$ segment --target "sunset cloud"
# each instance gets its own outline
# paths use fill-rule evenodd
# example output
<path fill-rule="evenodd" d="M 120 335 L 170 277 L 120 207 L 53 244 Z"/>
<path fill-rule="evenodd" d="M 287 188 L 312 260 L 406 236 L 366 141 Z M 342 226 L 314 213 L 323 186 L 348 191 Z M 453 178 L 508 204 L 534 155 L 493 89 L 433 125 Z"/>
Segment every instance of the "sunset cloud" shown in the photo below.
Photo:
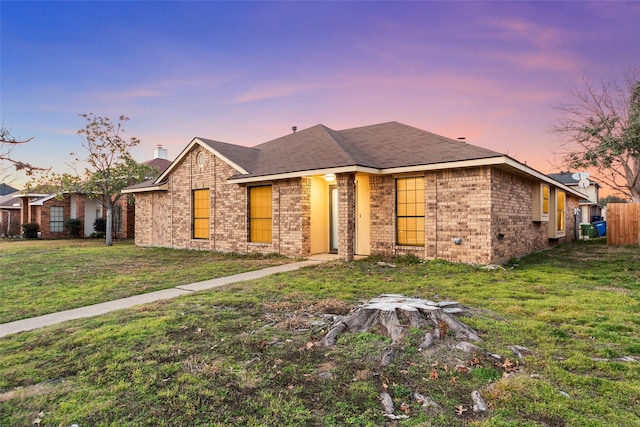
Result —
<path fill-rule="evenodd" d="M 83 125 L 77 114 L 91 111 L 99 115 L 129 115 L 127 131 L 144 142 L 134 150 L 138 160 L 146 160 L 159 142 L 176 154 L 196 135 L 249 146 L 284 135 L 294 124 L 300 129 L 320 123 L 340 129 L 394 120 L 452 137 L 466 136 L 470 142 L 512 155 L 544 170 L 549 164 L 545 159 L 557 144 L 546 131 L 556 113 L 552 106 L 568 99 L 568 88 L 577 85 L 585 72 L 595 81 L 619 78 L 638 59 L 640 4 L 634 2 L 320 2 L 2 2 L 2 121 L 19 135 L 36 137 L 32 146 L 18 152 L 26 162 L 63 167 L 63 155 L 77 149 L 78 139 L 73 130 Z"/>

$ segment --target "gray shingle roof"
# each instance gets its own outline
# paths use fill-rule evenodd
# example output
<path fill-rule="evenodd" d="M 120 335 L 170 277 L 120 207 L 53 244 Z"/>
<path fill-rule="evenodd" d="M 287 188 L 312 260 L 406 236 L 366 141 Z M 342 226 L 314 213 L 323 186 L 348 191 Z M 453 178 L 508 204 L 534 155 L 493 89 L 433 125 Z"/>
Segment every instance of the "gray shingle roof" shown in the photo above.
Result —
<path fill-rule="evenodd" d="M 376 169 L 388 169 L 492 158 L 505 156 L 503 154 L 459 141 L 396 122 L 379 124 L 337 131 L 322 125 L 317 125 L 252 147 L 248 147 L 202 138 L 194 138 L 191 143 L 163 174 L 154 181 L 148 181 L 128 188 L 132 190 L 150 188 L 159 185 L 192 144 L 204 144 L 234 167 L 239 172 L 228 180 L 269 178 L 269 176 L 300 172 L 310 172 L 345 167 L 362 167 Z"/>
<path fill-rule="evenodd" d="M 0 208 L 5 209 L 20 209 L 19 199 L 14 196 L 20 195 L 20 191 L 16 191 L 11 193 L 0 196 Z"/>
<path fill-rule="evenodd" d="M 229 160 L 248 171 L 254 170 L 259 154 L 259 149 L 236 145 L 203 138 L 196 138 L 198 139 Z"/>
<path fill-rule="evenodd" d="M 18 191 L 19 190 L 9 185 L 4 183 L 0 183 L 0 196 L 4 196 Z"/>
<path fill-rule="evenodd" d="M 579 180 L 573 178 L 573 172 L 562 172 L 556 173 L 548 174 L 549 177 L 561 183 L 569 186 L 574 185 L 578 186 Z M 594 181 L 592 177 L 588 177 L 588 180 L 593 184 L 600 187 L 600 184 Z"/>
<path fill-rule="evenodd" d="M 238 174 L 231 178 L 256 177 L 294 172 L 318 170 L 346 166 L 360 166 L 381 169 L 433 164 L 495 157 L 503 154 L 438 135 L 396 122 L 390 122 L 381 124 L 336 131 L 325 126 L 319 125 L 255 146 L 257 157 L 251 167 L 245 168 L 250 174 Z"/>

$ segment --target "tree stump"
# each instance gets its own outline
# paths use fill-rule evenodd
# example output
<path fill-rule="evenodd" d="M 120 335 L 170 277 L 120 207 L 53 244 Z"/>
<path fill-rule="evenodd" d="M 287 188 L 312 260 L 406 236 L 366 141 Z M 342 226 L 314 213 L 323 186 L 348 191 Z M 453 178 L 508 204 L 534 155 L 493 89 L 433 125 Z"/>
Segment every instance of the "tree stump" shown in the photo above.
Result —
<path fill-rule="evenodd" d="M 450 331 L 460 340 L 480 341 L 479 337 L 475 331 L 465 324 L 453 317 L 454 314 L 464 313 L 465 309 L 459 303 L 450 301 L 434 302 L 418 298 L 413 298 L 397 294 L 384 294 L 359 307 L 350 315 L 340 319 L 332 325 L 329 331 L 318 344 L 322 346 L 334 346 L 341 333 L 347 331 L 353 333 L 367 332 L 377 328 L 381 329 L 392 341 L 392 345 L 402 338 L 408 328 L 416 328 L 423 329 L 433 325 L 433 330 L 426 333 L 423 341 L 419 346 L 422 350 L 434 344 L 434 339 L 444 338 Z"/>

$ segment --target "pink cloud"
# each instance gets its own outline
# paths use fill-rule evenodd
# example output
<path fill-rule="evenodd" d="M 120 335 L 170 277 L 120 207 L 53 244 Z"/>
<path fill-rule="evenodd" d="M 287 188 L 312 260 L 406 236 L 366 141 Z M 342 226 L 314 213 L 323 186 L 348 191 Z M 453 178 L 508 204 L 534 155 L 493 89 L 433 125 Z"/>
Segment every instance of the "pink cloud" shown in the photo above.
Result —
<path fill-rule="evenodd" d="M 248 91 L 240 94 L 233 99 L 232 103 L 238 104 L 284 97 L 298 94 L 315 90 L 323 85 L 316 83 L 300 83 L 278 82 L 267 82 L 256 86 Z"/>

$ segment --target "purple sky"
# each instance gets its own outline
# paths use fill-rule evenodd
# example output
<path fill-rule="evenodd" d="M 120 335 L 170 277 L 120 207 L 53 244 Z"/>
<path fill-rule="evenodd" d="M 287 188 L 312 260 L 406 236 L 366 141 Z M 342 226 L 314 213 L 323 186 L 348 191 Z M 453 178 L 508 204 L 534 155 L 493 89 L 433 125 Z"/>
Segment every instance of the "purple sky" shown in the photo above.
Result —
<path fill-rule="evenodd" d="M 138 161 L 150 160 L 157 144 L 163 144 L 172 160 L 196 136 L 250 146 L 290 133 L 292 125 L 303 129 L 320 123 L 337 130 L 394 120 L 453 138 L 464 136 L 470 143 L 507 154 L 543 172 L 555 172 L 554 153 L 561 142 L 547 130 L 560 113 L 552 107 L 570 100 L 568 90 L 579 86 L 584 73 L 594 80 L 621 79 L 622 73 L 640 62 L 640 2 L 348 2 L 68 1 L 27 2 L 0 1 L 1 49 L 0 105 L 2 124 L 19 137 L 36 137 L 33 142 L 14 151 L 14 157 L 60 171 L 70 171 L 64 164 L 70 152 L 80 150 L 81 139 L 75 132 L 86 124 L 78 114 L 91 112 L 108 117 L 130 116 L 126 134 L 143 140 L 132 152 Z"/>

